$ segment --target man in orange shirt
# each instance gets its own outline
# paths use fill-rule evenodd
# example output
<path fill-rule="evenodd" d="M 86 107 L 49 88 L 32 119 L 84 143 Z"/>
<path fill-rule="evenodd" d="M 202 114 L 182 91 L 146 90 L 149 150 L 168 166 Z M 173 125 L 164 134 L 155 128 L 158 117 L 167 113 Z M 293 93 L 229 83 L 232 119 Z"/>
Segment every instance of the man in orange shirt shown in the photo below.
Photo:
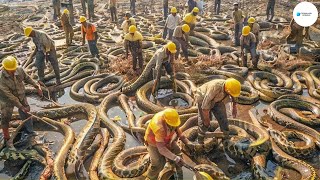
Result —
<path fill-rule="evenodd" d="M 82 35 L 83 35 L 82 44 L 83 46 L 85 44 L 85 40 L 87 40 L 89 47 L 90 52 L 93 57 L 95 57 L 99 58 L 99 51 L 97 47 L 97 43 L 98 37 L 97 33 L 96 28 L 93 24 L 87 22 L 87 20 L 84 16 L 80 16 L 80 21 L 82 25 L 81 28 Z"/>
<path fill-rule="evenodd" d="M 182 142 L 188 146 L 189 142 L 185 136 L 184 137 L 178 127 L 181 123 L 178 113 L 175 109 L 168 108 L 154 115 L 154 116 L 149 123 L 144 137 L 150 157 L 151 161 L 151 165 L 147 173 L 148 178 L 151 180 L 157 179 L 158 175 L 163 168 L 167 158 L 170 162 L 174 162 L 179 166 L 176 166 L 177 175 L 179 179 L 183 179 L 182 171 L 181 167 L 185 164 L 184 160 L 181 157 L 182 154 L 177 142 L 172 140 L 175 134 L 180 138 Z"/>

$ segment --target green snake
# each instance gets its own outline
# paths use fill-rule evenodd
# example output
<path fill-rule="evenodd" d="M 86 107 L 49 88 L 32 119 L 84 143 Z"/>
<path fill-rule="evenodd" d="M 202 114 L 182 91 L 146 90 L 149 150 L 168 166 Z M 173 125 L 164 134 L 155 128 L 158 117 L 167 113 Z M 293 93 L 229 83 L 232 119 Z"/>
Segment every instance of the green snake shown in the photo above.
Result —
<path fill-rule="evenodd" d="M 248 80 L 259 93 L 260 97 L 260 99 L 269 102 L 271 102 L 282 95 L 287 94 L 291 92 L 290 89 L 289 89 L 285 87 L 290 87 L 291 83 L 286 83 L 287 85 L 285 86 L 284 80 L 275 74 L 263 71 L 256 71 L 258 72 L 254 72 L 248 76 Z M 290 80 L 292 83 L 291 79 Z"/>
<path fill-rule="evenodd" d="M 119 153 L 116 157 L 113 162 L 112 169 L 114 173 L 118 176 L 122 178 L 132 178 L 140 176 L 145 172 L 146 172 L 149 166 L 150 162 L 150 158 L 146 147 L 144 146 L 137 146 L 139 147 L 135 147 L 128 149 L 127 149 Z M 136 159 L 136 162 L 131 160 Z"/>
<path fill-rule="evenodd" d="M 291 106 L 292 107 L 289 106 L 285 108 L 280 109 L 279 111 L 284 114 L 301 123 L 307 125 L 311 127 L 320 125 L 319 112 L 319 107 L 311 103 L 304 101 L 298 101 L 293 100 L 290 102 L 295 103 L 297 103 Z"/>
<path fill-rule="evenodd" d="M 239 103 L 240 104 L 246 104 L 244 105 L 252 104 L 258 101 L 259 99 L 259 94 L 252 86 L 244 84 L 245 85 L 241 85 L 241 89 L 240 96 L 236 98 L 235 97 L 235 102 Z"/>
<path fill-rule="evenodd" d="M 243 137 L 237 136 L 240 138 L 235 141 L 232 138 L 230 139 L 223 140 L 224 148 L 225 150 L 230 156 L 235 157 L 242 159 L 250 160 L 258 153 L 264 153 L 269 151 L 270 150 L 269 143 L 269 137 L 268 133 L 259 127 L 255 126 L 255 125 L 248 122 L 236 119 L 228 119 L 229 123 L 229 125 L 232 125 L 237 126 L 243 129 L 248 133 L 253 136 L 256 140 L 252 142 L 251 141 L 248 137 Z"/>
<path fill-rule="evenodd" d="M 154 82 L 152 81 L 151 81 L 147 83 L 140 88 L 139 89 L 136 94 L 137 102 L 138 105 L 144 110 L 145 110 L 150 113 L 155 113 L 164 110 L 164 107 L 162 107 L 151 102 L 147 97 L 147 94 L 149 91 L 150 93 Z M 182 98 L 188 102 L 189 106 L 185 109 L 177 109 L 179 114 L 184 114 L 197 112 L 197 110 L 195 106 L 193 106 L 193 98 L 187 94 L 178 92 L 173 94 L 174 97 L 178 97 Z M 170 80 L 166 78 L 161 78 L 161 86 L 166 87 L 167 84 L 172 84 Z M 177 86 L 178 88 L 181 87 L 182 82 L 176 80 Z"/>
<path fill-rule="evenodd" d="M 273 140 L 273 138 L 270 138 L 272 147 L 272 152 L 273 156 L 277 161 L 279 163 L 284 166 L 297 171 L 301 174 L 301 180 L 314 180 L 318 179 L 316 173 L 315 169 L 313 167 L 301 160 L 299 160 L 291 156 L 290 156 L 280 149 L 277 145 Z M 271 125 L 269 123 L 263 122 L 258 121 L 255 116 L 251 115 L 250 115 L 254 125 L 261 127 L 264 126 L 268 128 L 268 131 L 272 129 L 270 129 Z"/>
<path fill-rule="evenodd" d="M 297 131 L 285 131 L 281 132 L 271 129 L 269 131 L 270 136 L 274 139 L 273 140 L 277 145 L 282 150 L 288 154 L 293 156 L 297 158 L 306 158 L 310 157 L 314 154 L 316 150 L 315 148 L 315 144 L 313 141 L 312 137 L 309 136 L 304 134 Z M 297 138 L 303 140 L 306 144 L 302 146 L 296 146 L 293 142 L 288 140 L 288 138 Z"/>
<path fill-rule="evenodd" d="M 294 93 L 302 93 L 302 86 L 298 77 L 299 76 L 301 76 L 305 81 L 306 87 L 307 85 L 308 92 L 310 96 L 315 98 L 320 99 L 320 95 L 316 90 L 314 82 L 312 78 L 308 72 L 304 71 L 295 71 L 291 76 L 292 79 L 295 83 L 295 89 Z"/>
<path fill-rule="evenodd" d="M 41 117 L 48 117 L 54 119 L 65 117 L 81 113 L 86 114 L 88 121 L 85 126 L 80 133 L 75 143 L 72 148 L 68 159 L 68 163 L 67 174 L 71 176 L 77 176 L 77 169 L 81 163 L 86 152 L 88 148 L 93 141 L 99 130 L 100 124 L 95 107 L 89 104 L 82 104 L 80 105 L 76 105 L 68 106 L 60 108 L 46 110 L 38 111 L 37 115 Z"/>
<path fill-rule="evenodd" d="M 99 102 L 99 97 L 96 97 L 96 96 L 88 98 L 88 94 L 86 97 L 85 94 L 79 93 L 79 90 L 89 81 L 93 79 L 99 78 L 103 78 L 109 76 L 108 74 L 99 74 L 101 75 L 91 76 L 87 77 L 80 80 L 73 84 L 70 90 L 70 97 L 78 101 L 87 101 L 93 103 Z"/>
<path fill-rule="evenodd" d="M 102 179 L 114 180 L 120 178 L 115 175 L 114 174 L 111 169 L 114 159 L 122 150 L 124 146 L 126 140 L 126 136 L 123 130 L 123 129 L 118 126 L 112 121 L 109 119 L 106 113 L 108 108 L 111 107 L 112 103 L 116 101 L 118 96 L 120 95 L 120 92 L 116 92 L 109 95 L 105 97 L 103 101 L 101 102 L 99 112 L 98 112 L 102 122 L 107 126 L 110 131 L 113 137 L 113 142 L 108 149 L 104 152 L 99 164 L 98 170 L 99 178 Z"/>
<path fill-rule="evenodd" d="M 107 147 L 109 142 L 109 135 L 110 137 L 108 130 L 104 128 L 101 129 L 101 134 L 102 138 L 100 146 L 94 154 L 90 165 L 89 172 L 89 176 L 91 180 L 99 180 L 98 174 L 97 172 L 100 159 L 104 151 Z"/>
<path fill-rule="evenodd" d="M 316 130 L 304 125 L 285 115 L 278 111 L 282 108 L 291 107 L 295 105 L 291 103 L 298 103 L 297 101 L 290 99 L 280 99 L 275 101 L 270 104 L 269 109 L 270 115 L 274 121 L 275 121 L 279 124 L 284 126 L 288 128 L 294 129 L 298 131 L 300 131 L 314 138 L 315 142 L 316 143 L 319 148 L 320 146 L 320 133 L 316 131 Z"/>

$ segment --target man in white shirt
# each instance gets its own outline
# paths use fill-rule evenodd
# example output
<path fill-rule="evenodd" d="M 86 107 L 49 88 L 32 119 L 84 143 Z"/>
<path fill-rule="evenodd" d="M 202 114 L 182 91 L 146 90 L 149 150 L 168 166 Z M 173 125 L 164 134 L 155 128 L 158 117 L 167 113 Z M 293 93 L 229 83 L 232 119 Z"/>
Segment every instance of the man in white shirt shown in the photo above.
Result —
<path fill-rule="evenodd" d="M 167 38 L 168 40 L 172 40 L 173 33 L 175 29 L 181 21 L 181 19 L 180 15 L 177 14 L 177 9 L 174 7 L 172 7 L 171 10 L 171 14 L 167 17 L 164 29 L 163 38 Z"/>

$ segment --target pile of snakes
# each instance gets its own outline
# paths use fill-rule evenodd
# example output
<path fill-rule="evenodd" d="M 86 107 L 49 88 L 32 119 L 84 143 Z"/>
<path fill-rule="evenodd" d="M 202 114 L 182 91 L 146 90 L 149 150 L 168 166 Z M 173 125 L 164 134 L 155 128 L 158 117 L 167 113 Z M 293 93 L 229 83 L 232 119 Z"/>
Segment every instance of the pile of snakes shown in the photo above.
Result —
<path fill-rule="evenodd" d="M 154 82 L 153 77 L 153 69 L 157 60 L 151 58 L 155 51 L 167 43 L 160 35 L 165 23 L 158 8 L 146 17 L 146 2 L 138 2 L 137 12 L 144 12 L 135 16 L 138 29 L 144 35 L 143 48 L 145 69 L 135 80 L 128 80 L 119 72 L 108 69 L 108 65 L 122 58 L 124 51 L 121 36 L 122 31 L 105 16 L 107 5 L 99 2 L 96 8 L 96 24 L 99 36 L 98 46 L 100 53 L 100 59 L 91 56 L 87 46 L 81 46 L 80 23 L 75 25 L 74 45 L 68 47 L 64 45 L 64 33 L 59 24 L 50 22 L 50 11 L 43 5 L 32 5 L 24 3 L 17 5 L 0 5 L 0 17 L 17 18 L 23 27 L 32 26 L 36 29 L 44 31 L 55 40 L 62 85 L 55 86 L 55 74 L 49 64 L 46 68 L 44 94 L 49 97 L 56 92 L 62 91 L 74 101 L 64 106 L 56 102 L 54 107 L 45 108 L 32 113 L 41 120 L 34 118 L 35 131 L 57 132 L 63 136 L 63 142 L 56 152 L 42 142 L 19 147 L 20 130 L 25 122 L 18 126 L 13 134 L 16 150 L 1 147 L 0 159 L 8 162 L 19 161 L 19 172 L 9 175 L 16 179 L 31 179 L 31 168 L 35 163 L 43 167 L 37 179 L 115 179 L 145 179 L 150 163 L 150 156 L 144 144 L 144 134 L 148 124 L 154 114 L 168 107 L 176 108 L 182 121 L 180 128 L 189 141 L 188 146 L 178 143 L 182 150 L 196 170 L 208 173 L 213 179 L 224 180 L 237 178 L 242 171 L 249 172 L 247 179 L 283 179 L 288 168 L 297 177 L 293 179 L 314 180 L 319 179 L 320 150 L 320 65 L 315 63 L 304 69 L 289 72 L 281 71 L 265 63 L 259 63 L 257 71 L 240 66 L 240 55 L 237 48 L 225 44 L 232 39 L 231 16 L 226 13 L 221 15 L 206 15 L 201 18 L 195 29 L 195 34 L 189 37 L 193 48 L 187 49 L 191 60 L 198 60 L 203 56 L 213 57 L 213 61 L 223 59 L 223 65 L 219 67 L 207 67 L 201 70 L 201 81 L 187 72 L 175 72 L 175 79 L 178 92 L 168 93 L 156 101 L 151 93 Z M 196 89 L 204 83 L 216 79 L 226 79 L 234 78 L 242 82 L 241 95 L 234 100 L 241 105 L 237 108 L 248 107 L 253 108 L 263 103 L 269 112 L 260 118 L 249 111 L 251 119 L 228 119 L 232 138 L 226 139 L 212 137 L 215 131 L 219 131 L 219 126 L 216 120 L 212 120 L 203 145 L 198 143 L 198 112 L 194 98 Z M 0 60 L 9 55 L 16 56 L 20 64 L 33 79 L 37 80 L 37 70 L 35 66 L 35 57 L 31 56 L 33 45 L 30 38 L 24 37 L 21 31 L 2 37 L 0 45 Z M 216 159 L 221 153 L 242 164 L 243 169 L 237 171 L 235 166 L 223 167 Z M 289 20 L 282 17 L 276 17 L 274 22 L 258 22 L 264 31 L 268 31 L 275 27 L 287 25 Z M 172 179 L 176 171 L 173 163 L 165 166 L 159 174 L 161 180 Z M 277 55 L 268 51 L 260 51 L 259 62 L 277 61 Z M 160 82 L 160 91 L 165 92 L 173 87 L 169 77 L 163 73 Z M 316 55 L 320 47 L 310 42 L 305 44 L 304 55 Z M 85 123 L 80 132 L 76 132 L 67 122 L 72 123 L 79 119 L 84 119 Z M 120 0 L 118 14 L 121 18 L 129 8 L 128 3 Z M 36 89 L 26 86 L 26 95 L 31 96 L 37 93 Z M 79 17 L 81 10 L 80 5 L 76 3 L 74 9 L 75 18 Z M 132 138 L 137 142 L 138 146 L 126 148 Z M 267 165 L 270 160 L 275 166 L 271 171 Z M 17 15 L 10 14 L 9 9 L 16 9 Z M 27 6 L 32 8 L 23 13 L 21 9 Z M 18 115 L 12 119 L 19 119 Z M 154 3 L 159 6 L 159 2 Z"/>

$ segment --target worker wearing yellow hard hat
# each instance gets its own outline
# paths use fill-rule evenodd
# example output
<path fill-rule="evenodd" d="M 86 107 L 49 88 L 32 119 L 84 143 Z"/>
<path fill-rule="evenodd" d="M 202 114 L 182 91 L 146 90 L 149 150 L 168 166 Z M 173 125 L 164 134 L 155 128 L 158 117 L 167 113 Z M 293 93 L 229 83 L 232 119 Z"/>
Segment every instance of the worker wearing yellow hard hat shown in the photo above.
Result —
<path fill-rule="evenodd" d="M 237 116 L 237 110 L 235 100 L 240 94 L 241 86 L 240 82 L 237 79 L 230 78 L 226 80 L 219 79 L 210 81 L 197 88 L 195 96 L 195 100 L 197 104 L 199 117 L 198 122 L 199 129 L 198 140 L 199 144 L 204 142 L 205 135 L 210 125 L 210 121 L 212 117 L 210 112 L 212 112 L 219 124 L 221 130 L 224 134 L 226 138 L 229 136 L 229 125 L 225 105 L 225 101 L 229 95 L 232 100 L 232 107 L 231 111 L 234 118 Z"/>
<path fill-rule="evenodd" d="M 251 29 L 249 26 L 244 26 L 242 30 L 242 35 L 240 38 L 241 54 L 242 62 L 244 67 L 247 67 L 247 54 L 250 53 L 251 55 L 253 67 L 255 69 L 257 69 L 258 61 L 256 50 L 256 39 L 255 35 L 251 32 L 250 33 Z"/>
<path fill-rule="evenodd" d="M 28 75 L 22 68 L 18 66 L 18 63 L 15 57 L 11 56 L 8 56 L 2 60 L 2 65 L 3 69 L 0 73 L 0 96 L 1 118 L 1 126 L 5 144 L 9 148 L 14 148 L 13 143 L 13 139 L 10 138 L 9 129 L 9 123 L 11 119 L 14 107 L 17 106 L 21 121 L 29 118 L 29 114 L 30 108 L 25 93 L 25 87 L 24 83 L 28 83 L 38 90 L 39 95 L 42 96 L 43 94 L 39 84 L 38 84 L 28 76 Z M 24 125 L 24 130 L 22 130 L 23 133 L 21 137 L 29 137 L 35 135 L 33 128 L 33 123 L 30 118 Z"/>
<path fill-rule="evenodd" d="M 46 62 L 50 61 L 50 63 L 54 71 L 56 80 L 56 85 L 61 85 L 60 76 L 59 64 L 57 58 L 57 57 L 54 40 L 47 35 L 45 32 L 36 30 L 31 27 L 26 27 L 25 29 L 24 27 L 24 32 L 25 36 L 32 38 L 34 43 L 36 47 L 34 50 L 34 53 L 31 54 L 36 57 L 35 64 L 37 68 L 38 74 L 38 78 L 41 83 L 44 83 L 44 72 L 46 65 L 45 67 Z"/>
<path fill-rule="evenodd" d="M 129 33 L 126 34 L 124 38 L 124 45 L 126 52 L 126 58 L 128 58 L 128 53 L 130 49 L 130 51 L 132 56 L 133 64 L 133 69 L 136 73 L 140 74 L 142 72 L 143 64 L 142 44 L 143 37 L 141 33 L 137 31 L 137 30 L 136 26 L 132 25 L 129 28 Z M 139 68 L 135 67 L 137 66 L 137 62 L 138 62 Z"/>
<path fill-rule="evenodd" d="M 180 52 L 180 50 L 181 48 L 186 61 L 190 64 L 188 57 L 188 42 L 189 44 L 188 37 L 188 33 L 190 32 L 190 28 L 188 24 L 182 24 L 184 25 L 177 26 L 174 31 L 173 35 L 173 39 L 172 40 L 175 44 L 177 48 L 177 53 L 175 54 L 175 58 L 178 59 Z"/>
<path fill-rule="evenodd" d="M 167 17 L 166 22 L 164 27 L 163 36 L 164 39 L 172 40 L 172 36 L 175 29 L 181 22 L 181 18 L 179 14 L 177 14 L 177 9 L 174 7 L 172 7 L 171 10 L 171 14 Z"/>
<path fill-rule="evenodd" d="M 160 87 L 161 70 L 163 66 L 164 67 L 168 75 L 169 73 L 171 80 L 173 84 L 173 90 L 176 91 L 175 81 L 174 76 L 173 64 L 175 56 L 175 54 L 177 51 L 175 43 L 174 43 L 171 41 L 169 42 L 161 48 L 157 50 L 150 61 L 155 61 L 155 66 L 153 74 L 154 76 L 155 81 L 153 85 L 152 92 L 153 96 L 156 97 L 157 92 Z"/>
<path fill-rule="evenodd" d="M 240 45 L 240 41 L 241 31 L 243 24 L 243 17 L 244 13 L 239 9 L 239 7 L 238 3 L 234 3 L 234 12 L 233 10 L 232 14 L 234 25 L 234 44 L 235 46 L 239 46 Z"/>
<path fill-rule="evenodd" d="M 65 33 L 66 43 L 67 46 L 71 45 L 73 39 L 74 33 L 72 26 L 70 22 L 69 11 L 68 9 L 64 9 L 63 13 L 60 18 L 61 23 L 61 27 L 62 26 Z"/>
<path fill-rule="evenodd" d="M 185 15 L 184 20 L 183 18 L 183 23 L 188 24 L 190 28 L 190 33 L 188 34 L 192 35 L 194 34 L 194 30 L 197 20 L 198 19 L 196 19 L 199 12 L 199 8 L 195 7 L 194 7 L 192 11 L 192 12 L 189 13 Z"/>
<path fill-rule="evenodd" d="M 248 20 L 248 25 L 251 29 L 251 32 L 255 35 L 256 39 L 256 47 L 258 46 L 259 42 L 259 41 L 260 25 L 257 23 L 254 17 L 250 17 Z"/>
<path fill-rule="evenodd" d="M 98 34 L 96 28 L 97 27 L 93 24 L 86 21 L 88 20 L 83 16 L 80 16 L 79 20 L 81 24 L 82 40 L 82 44 L 83 46 L 85 44 L 85 40 L 87 40 L 90 52 L 92 56 L 93 57 L 100 58 L 99 51 L 98 47 L 97 46 Z"/>
<path fill-rule="evenodd" d="M 185 163 L 181 156 L 182 154 L 180 149 L 177 144 L 177 140 L 171 140 L 175 134 L 180 138 L 182 142 L 188 146 L 190 142 L 183 136 L 181 132 L 178 128 L 181 123 L 178 112 L 174 109 L 168 108 L 164 110 L 155 114 L 148 125 L 144 137 L 148 152 L 149 153 L 151 162 L 150 167 L 147 172 L 147 175 L 150 180 L 154 180 L 157 179 L 160 172 L 163 168 L 166 162 L 166 159 L 169 160 L 169 163 L 176 163 L 176 170 L 178 175 L 178 179 L 183 179 L 182 169 L 181 168 Z"/>

